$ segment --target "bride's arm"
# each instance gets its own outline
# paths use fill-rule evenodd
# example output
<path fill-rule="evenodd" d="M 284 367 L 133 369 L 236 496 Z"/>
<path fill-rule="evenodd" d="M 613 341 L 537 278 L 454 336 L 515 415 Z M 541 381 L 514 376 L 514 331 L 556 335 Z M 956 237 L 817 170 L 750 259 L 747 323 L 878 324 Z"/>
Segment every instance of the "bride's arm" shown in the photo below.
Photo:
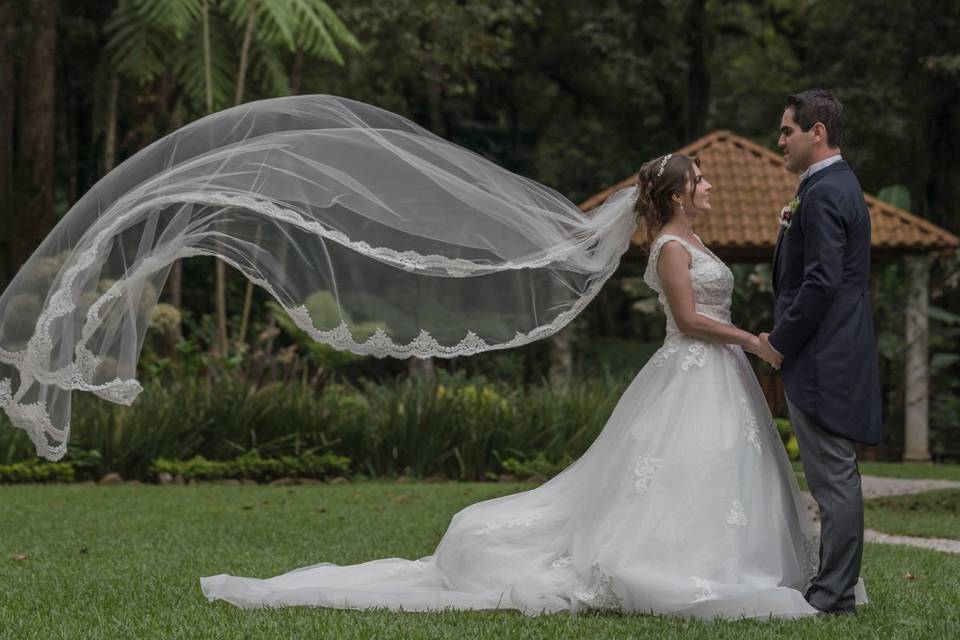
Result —
<path fill-rule="evenodd" d="M 752 353 L 757 353 L 761 346 L 759 338 L 730 324 L 726 324 L 697 313 L 695 308 L 692 284 L 689 271 L 691 256 L 687 249 L 677 242 L 668 241 L 662 248 L 659 255 L 657 268 L 662 287 L 674 319 L 680 332 L 691 337 L 711 342 L 737 345 Z"/>

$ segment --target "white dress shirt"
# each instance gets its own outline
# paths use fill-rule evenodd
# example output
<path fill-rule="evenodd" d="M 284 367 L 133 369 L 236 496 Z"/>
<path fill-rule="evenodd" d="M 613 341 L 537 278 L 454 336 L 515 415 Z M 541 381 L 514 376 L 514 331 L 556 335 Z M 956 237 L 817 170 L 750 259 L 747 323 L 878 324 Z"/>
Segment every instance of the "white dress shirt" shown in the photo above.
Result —
<path fill-rule="evenodd" d="M 842 160 L 842 155 L 838 153 L 838 154 L 819 161 L 812 164 L 805 170 L 799 176 L 801 182 L 813 174 L 833 164 Z"/>

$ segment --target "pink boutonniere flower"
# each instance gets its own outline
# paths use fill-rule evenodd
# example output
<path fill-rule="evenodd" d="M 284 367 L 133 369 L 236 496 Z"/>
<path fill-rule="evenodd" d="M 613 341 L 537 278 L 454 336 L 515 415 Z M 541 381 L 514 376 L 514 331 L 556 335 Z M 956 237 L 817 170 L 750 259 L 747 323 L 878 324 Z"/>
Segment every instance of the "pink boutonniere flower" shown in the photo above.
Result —
<path fill-rule="evenodd" d="M 784 228 L 785 233 L 789 230 L 792 225 L 793 217 L 800 204 L 799 198 L 795 198 L 782 209 L 779 215 L 779 225 Z"/>

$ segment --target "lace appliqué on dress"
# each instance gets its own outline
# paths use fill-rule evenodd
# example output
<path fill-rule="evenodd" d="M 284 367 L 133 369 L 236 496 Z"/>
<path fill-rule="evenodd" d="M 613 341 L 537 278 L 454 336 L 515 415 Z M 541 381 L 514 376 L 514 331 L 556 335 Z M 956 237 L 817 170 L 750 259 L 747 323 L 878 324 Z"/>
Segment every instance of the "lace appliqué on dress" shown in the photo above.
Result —
<path fill-rule="evenodd" d="M 660 466 L 661 460 L 653 458 L 648 455 L 644 455 L 636 461 L 633 471 L 635 478 L 633 486 L 637 492 L 643 492 L 647 490 L 650 481 Z"/>
<path fill-rule="evenodd" d="M 593 576 L 589 588 L 574 591 L 574 597 L 593 608 L 602 609 L 622 609 L 622 598 L 614 591 L 614 578 L 604 573 L 597 562 L 591 565 Z"/>
<path fill-rule="evenodd" d="M 503 528 L 512 528 L 520 526 L 529 527 L 543 516 L 542 512 L 538 511 L 528 515 L 518 515 L 499 520 L 487 521 L 484 528 L 477 531 L 475 535 L 484 535 L 490 532 Z"/>
<path fill-rule="evenodd" d="M 668 338 L 660 349 L 652 356 L 651 361 L 655 366 L 660 367 L 675 353 L 680 350 L 680 340 L 673 338 Z"/>
<path fill-rule="evenodd" d="M 726 522 L 729 524 L 741 527 L 745 527 L 748 522 L 745 508 L 739 500 L 734 500 L 731 505 L 730 510 L 726 518 Z"/>
<path fill-rule="evenodd" d="M 689 354 L 685 358 L 681 366 L 682 371 L 687 371 L 693 364 L 702 369 L 706 361 L 707 355 L 706 346 L 700 342 L 696 342 L 688 348 Z"/>
<path fill-rule="evenodd" d="M 743 397 L 740 402 L 744 425 L 746 438 L 754 447 L 762 458 L 762 450 L 759 435 L 759 425 L 757 420 L 750 409 L 748 401 Z"/>
<path fill-rule="evenodd" d="M 562 554 L 552 561 L 551 567 L 559 569 L 572 564 L 572 556 L 568 554 Z"/>

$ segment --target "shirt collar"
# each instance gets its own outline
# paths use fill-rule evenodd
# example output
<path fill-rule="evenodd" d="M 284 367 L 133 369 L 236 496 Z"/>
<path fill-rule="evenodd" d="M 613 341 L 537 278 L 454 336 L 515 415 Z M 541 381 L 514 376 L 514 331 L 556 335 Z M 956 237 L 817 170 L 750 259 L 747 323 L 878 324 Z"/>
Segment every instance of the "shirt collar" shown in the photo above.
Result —
<path fill-rule="evenodd" d="M 799 176 L 801 182 L 815 173 L 833 164 L 842 160 L 842 154 L 838 154 L 812 164 L 803 172 Z"/>

